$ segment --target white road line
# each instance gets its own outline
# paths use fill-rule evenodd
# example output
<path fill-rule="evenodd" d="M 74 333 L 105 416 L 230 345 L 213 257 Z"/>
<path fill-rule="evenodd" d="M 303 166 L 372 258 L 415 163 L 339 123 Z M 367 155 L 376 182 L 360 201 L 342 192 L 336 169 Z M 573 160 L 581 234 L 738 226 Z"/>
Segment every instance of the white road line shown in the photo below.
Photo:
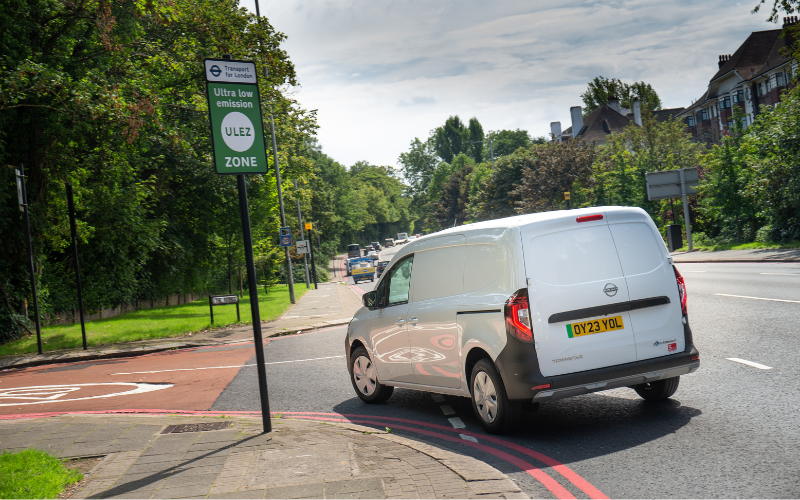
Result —
<path fill-rule="evenodd" d="M 445 401 L 445 398 L 442 396 L 438 394 L 431 394 L 432 398 L 435 402 L 440 403 Z"/>
<path fill-rule="evenodd" d="M 456 413 L 452 408 L 450 405 L 443 405 L 439 408 L 443 411 L 444 415 L 453 415 Z"/>
<path fill-rule="evenodd" d="M 453 417 L 448 419 L 448 420 L 454 428 L 459 429 L 466 428 L 466 427 L 462 420 L 458 417 Z"/>
<path fill-rule="evenodd" d="M 758 274 L 765 275 L 770 275 L 789 276 L 800 276 L 800 274 L 794 273 L 760 273 Z"/>
<path fill-rule="evenodd" d="M 713 295 L 722 296 L 732 297 L 739 298 L 743 298 L 757 300 L 774 301 L 778 302 L 793 303 L 800 303 L 800 301 L 779 299 L 764 298 L 737 295 L 723 294 L 718 293 Z"/>
<path fill-rule="evenodd" d="M 772 369 L 772 367 L 761 364 L 754 362 L 737 358 L 725 358 L 728 360 L 740 363 L 764 370 Z"/>
<path fill-rule="evenodd" d="M 147 374 L 169 372 L 188 371 L 237 368 L 258 366 L 255 364 L 246 364 L 242 365 L 219 366 L 211 367 L 203 367 L 179 369 L 153 370 L 153 371 L 125 372 L 115 373 L 111 375 Z M 301 362 L 322 360 L 340 358 L 346 357 L 343 354 L 338 356 L 334 356 L 287 361 L 269 362 L 265 363 L 265 365 L 283 364 Z"/>
<path fill-rule="evenodd" d="M 478 443 L 478 441 L 475 437 L 463 434 L 459 434 L 460 437 L 465 440 L 473 442 Z"/>

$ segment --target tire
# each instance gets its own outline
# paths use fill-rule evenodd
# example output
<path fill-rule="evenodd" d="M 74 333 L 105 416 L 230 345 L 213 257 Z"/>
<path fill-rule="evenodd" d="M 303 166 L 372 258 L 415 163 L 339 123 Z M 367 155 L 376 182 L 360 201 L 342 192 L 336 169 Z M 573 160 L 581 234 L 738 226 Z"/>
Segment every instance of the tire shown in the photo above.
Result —
<path fill-rule="evenodd" d="M 350 368 L 351 382 L 359 398 L 366 403 L 370 404 L 383 403 L 391 397 L 394 387 L 383 385 L 378 381 L 377 374 L 375 367 L 368 353 L 364 347 L 359 347 L 351 354 L 351 364 Z"/>
<path fill-rule="evenodd" d="M 519 425 L 522 415 L 522 405 L 509 401 L 506 394 L 502 380 L 493 363 L 487 359 L 481 359 L 475 365 L 470 376 L 470 390 L 472 397 L 473 409 L 476 416 L 485 430 L 492 434 L 498 434 L 512 430 Z"/>
<path fill-rule="evenodd" d="M 661 401 L 670 398 L 678 389 L 680 376 L 670 378 L 642 384 L 633 386 L 634 390 L 644 399 L 648 401 Z"/>

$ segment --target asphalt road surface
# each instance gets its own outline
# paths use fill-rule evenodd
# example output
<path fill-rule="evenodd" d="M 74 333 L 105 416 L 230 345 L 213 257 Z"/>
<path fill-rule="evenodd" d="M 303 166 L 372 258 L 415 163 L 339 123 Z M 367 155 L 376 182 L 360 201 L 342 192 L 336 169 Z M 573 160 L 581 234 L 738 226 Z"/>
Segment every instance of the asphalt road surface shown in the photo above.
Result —
<path fill-rule="evenodd" d="M 352 418 L 474 456 L 504 471 L 533 498 L 621 498 L 800 497 L 800 411 L 800 376 L 797 359 L 800 348 L 797 320 L 800 315 L 800 264 L 679 264 L 687 283 L 689 316 L 702 363 L 697 373 L 682 377 L 680 389 L 670 401 L 646 403 L 632 389 L 619 389 L 543 404 L 537 412 L 527 415 L 521 430 L 499 438 L 483 435 L 468 399 L 398 389 L 385 405 L 365 405 L 357 398 L 349 380 L 344 355 L 345 326 L 275 339 L 265 345 L 271 409 L 289 417 L 292 412 L 308 412 L 305 417 L 335 418 L 329 413 L 359 415 Z M 233 346 L 177 352 L 109 362 L 89 362 L 0 373 L 0 414 L 103 408 L 146 408 L 251 411 L 260 410 L 252 343 Z M 135 384 L 127 386 L 82 386 L 75 391 L 18 388 L 54 384 L 113 383 Z M 359 288 L 370 290 L 375 283 L 362 283 Z M 92 399 L 77 399 L 83 393 Z"/>

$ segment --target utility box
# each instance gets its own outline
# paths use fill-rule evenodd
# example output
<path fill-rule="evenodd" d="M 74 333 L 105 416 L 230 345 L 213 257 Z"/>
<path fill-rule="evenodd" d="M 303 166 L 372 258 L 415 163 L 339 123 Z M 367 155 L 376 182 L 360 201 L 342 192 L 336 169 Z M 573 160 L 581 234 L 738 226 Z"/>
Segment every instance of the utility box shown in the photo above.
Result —
<path fill-rule="evenodd" d="M 669 252 L 673 252 L 683 246 L 682 237 L 682 226 L 677 224 L 667 225 L 667 237 Z"/>

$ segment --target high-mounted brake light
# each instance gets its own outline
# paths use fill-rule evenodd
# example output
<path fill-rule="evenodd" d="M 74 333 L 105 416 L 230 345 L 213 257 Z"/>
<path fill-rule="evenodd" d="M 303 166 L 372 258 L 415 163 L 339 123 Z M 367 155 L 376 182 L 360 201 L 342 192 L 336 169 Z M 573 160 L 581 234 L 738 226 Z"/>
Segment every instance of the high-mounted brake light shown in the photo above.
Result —
<path fill-rule="evenodd" d="M 533 335 L 531 327 L 531 322 L 527 289 L 524 288 L 519 290 L 507 300 L 504 311 L 506 328 L 509 334 L 524 342 L 533 342 Z"/>
<path fill-rule="evenodd" d="M 604 219 L 602 214 L 595 214 L 597 215 L 582 216 L 575 219 L 578 223 L 594 221 L 600 220 Z"/>
<path fill-rule="evenodd" d="M 679 296 L 681 305 L 682 315 L 687 317 L 687 293 L 685 284 L 684 279 L 675 266 L 673 264 L 673 268 L 676 279 L 679 292 Z"/>

